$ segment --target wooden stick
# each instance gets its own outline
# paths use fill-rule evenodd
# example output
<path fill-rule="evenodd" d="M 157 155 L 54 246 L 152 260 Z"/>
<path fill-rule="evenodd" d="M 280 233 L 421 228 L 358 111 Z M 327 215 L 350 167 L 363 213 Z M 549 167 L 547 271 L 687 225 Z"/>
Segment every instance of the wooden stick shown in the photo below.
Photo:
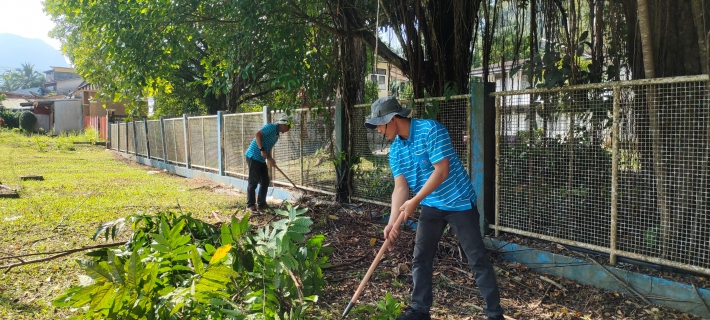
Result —
<path fill-rule="evenodd" d="M 0 269 L 7 269 L 5 273 L 9 272 L 13 267 L 42 262 L 51 260 L 74 253 L 87 250 L 100 248 L 113 247 L 127 243 L 125 242 L 118 242 L 114 243 L 90 246 L 86 246 L 81 248 L 77 248 L 64 251 L 58 254 L 45 258 L 28 261 L 25 261 L 8 265 L 0 266 Z"/>
<path fill-rule="evenodd" d="M 274 164 L 273 166 L 291 183 L 295 188 L 305 193 L 306 191 L 303 189 L 299 187 L 283 172 L 279 167 Z"/>
<path fill-rule="evenodd" d="M 357 289 L 350 301 L 345 311 L 342 316 L 343 319 L 357 301 L 360 295 L 364 289 L 370 278 L 383 256 L 386 250 L 389 246 L 391 241 L 387 238 L 380 249 L 368 270 Z M 398 217 L 393 227 L 399 228 L 404 218 L 404 214 L 400 212 Z"/>

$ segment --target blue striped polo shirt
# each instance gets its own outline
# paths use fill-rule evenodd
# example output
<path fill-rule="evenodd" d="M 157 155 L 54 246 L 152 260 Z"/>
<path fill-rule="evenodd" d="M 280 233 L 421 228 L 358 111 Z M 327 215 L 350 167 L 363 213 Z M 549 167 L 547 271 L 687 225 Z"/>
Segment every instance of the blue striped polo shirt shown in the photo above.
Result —
<path fill-rule="evenodd" d="M 279 139 L 278 124 L 270 123 L 263 126 L 260 130 L 263 134 L 262 139 L 262 145 L 264 149 L 267 153 L 271 150 L 278 140 Z M 266 159 L 261 156 L 261 151 L 260 151 L 255 138 L 254 138 L 248 148 L 245 154 L 246 157 L 264 163 L 266 162 Z"/>
<path fill-rule="evenodd" d="M 433 164 L 440 162 L 445 158 L 449 158 L 449 174 L 443 183 L 423 200 L 420 204 L 448 211 L 461 211 L 471 209 L 476 203 L 476 194 L 473 188 L 470 178 L 465 170 L 452 145 L 448 131 L 444 126 L 435 120 L 423 119 L 412 119 L 409 138 L 405 140 L 397 136 L 390 146 L 389 157 L 390 166 L 394 177 L 404 176 L 410 188 L 416 193 L 420 191 L 434 170 Z"/>

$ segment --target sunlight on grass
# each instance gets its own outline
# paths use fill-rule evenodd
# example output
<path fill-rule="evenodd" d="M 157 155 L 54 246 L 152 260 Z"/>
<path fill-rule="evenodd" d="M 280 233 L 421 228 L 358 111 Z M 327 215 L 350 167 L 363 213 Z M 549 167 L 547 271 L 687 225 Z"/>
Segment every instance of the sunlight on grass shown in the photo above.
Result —
<path fill-rule="evenodd" d="M 223 215 L 230 214 L 238 207 L 244 208 L 245 197 L 216 194 L 208 188 L 197 188 L 194 181 L 165 173 L 147 174 L 154 169 L 127 164 L 102 147 L 91 145 L 97 140 L 89 134 L 50 137 L 41 135 L 27 136 L 0 129 L 0 183 L 19 191 L 20 199 L 0 198 L 0 257 L 11 255 L 61 250 L 102 243 L 103 239 L 92 241 L 91 237 L 100 224 L 138 212 L 177 211 L 191 212 L 197 217 L 209 221 L 211 213 L 216 211 Z M 81 253 L 51 261 L 19 267 L 0 275 L 0 319 L 54 319 L 71 315 L 70 310 L 52 307 L 50 301 L 72 284 L 77 284 L 78 269 L 74 260 L 83 257 Z M 19 178 L 26 175 L 42 175 L 45 181 L 23 181 Z M 0 266 L 18 262 L 18 260 L 0 260 Z"/>

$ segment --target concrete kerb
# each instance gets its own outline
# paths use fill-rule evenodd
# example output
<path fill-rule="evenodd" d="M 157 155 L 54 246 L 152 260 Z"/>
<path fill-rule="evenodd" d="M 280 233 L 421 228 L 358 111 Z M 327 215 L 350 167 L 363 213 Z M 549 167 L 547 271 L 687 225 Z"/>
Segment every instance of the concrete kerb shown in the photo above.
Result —
<path fill-rule="evenodd" d="M 218 174 L 191 169 L 166 163 L 161 160 L 156 160 L 134 155 L 118 152 L 118 154 L 125 158 L 138 163 L 156 168 L 165 170 L 180 176 L 188 178 L 196 178 L 209 180 L 218 183 L 230 186 L 242 192 L 246 193 L 248 181 L 233 177 L 225 176 L 221 176 Z M 274 187 L 269 187 L 269 195 L 277 199 L 292 201 L 297 201 L 303 194 L 299 192 L 290 192 L 290 191 Z"/>
<path fill-rule="evenodd" d="M 638 299 L 617 280 L 610 276 L 609 271 L 656 305 L 670 307 L 677 310 L 705 318 L 710 318 L 710 313 L 700 298 L 710 305 L 710 290 L 703 288 L 697 288 L 697 293 L 693 286 L 609 266 L 604 266 L 609 272 L 602 270 L 601 266 L 584 260 L 573 258 L 507 242 L 492 238 L 485 238 L 484 242 L 489 249 L 501 252 L 504 260 L 523 264 L 537 272 L 565 278 L 586 285 L 598 287 L 609 291 L 623 293 L 629 295 L 631 300 Z"/>

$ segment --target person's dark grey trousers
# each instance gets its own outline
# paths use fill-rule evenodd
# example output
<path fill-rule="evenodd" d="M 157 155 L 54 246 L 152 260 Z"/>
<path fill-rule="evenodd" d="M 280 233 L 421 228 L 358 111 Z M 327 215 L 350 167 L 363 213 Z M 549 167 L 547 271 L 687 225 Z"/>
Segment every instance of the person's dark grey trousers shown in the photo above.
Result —
<path fill-rule="evenodd" d="M 432 290 L 432 269 L 439 242 L 447 223 L 451 225 L 452 229 L 457 235 L 460 243 L 468 259 L 469 266 L 473 272 L 480 291 L 486 303 L 484 310 L 488 316 L 502 315 L 504 311 L 500 305 L 500 296 L 493 268 L 486 254 L 486 249 L 481 236 L 479 225 L 479 214 L 476 207 L 465 211 L 446 211 L 431 207 L 422 206 L 416 233 L 413 263 L 413 277 L 412 308 L 422 312 L 428 313 L 433 301 Z"/>
<path fill-rule="evenodd" d="M 247 207 L 254 206 L 256 203 L 259 206 L 266 205 L 266 198 L 270 181 L 268 170 L 266 163 L 260 162 L 247 157 L 246 159 L 249 169 L 247 192 Z M 255 192 L 257 185 L 260 185 L 258 199 L 255 199 Z"/>

